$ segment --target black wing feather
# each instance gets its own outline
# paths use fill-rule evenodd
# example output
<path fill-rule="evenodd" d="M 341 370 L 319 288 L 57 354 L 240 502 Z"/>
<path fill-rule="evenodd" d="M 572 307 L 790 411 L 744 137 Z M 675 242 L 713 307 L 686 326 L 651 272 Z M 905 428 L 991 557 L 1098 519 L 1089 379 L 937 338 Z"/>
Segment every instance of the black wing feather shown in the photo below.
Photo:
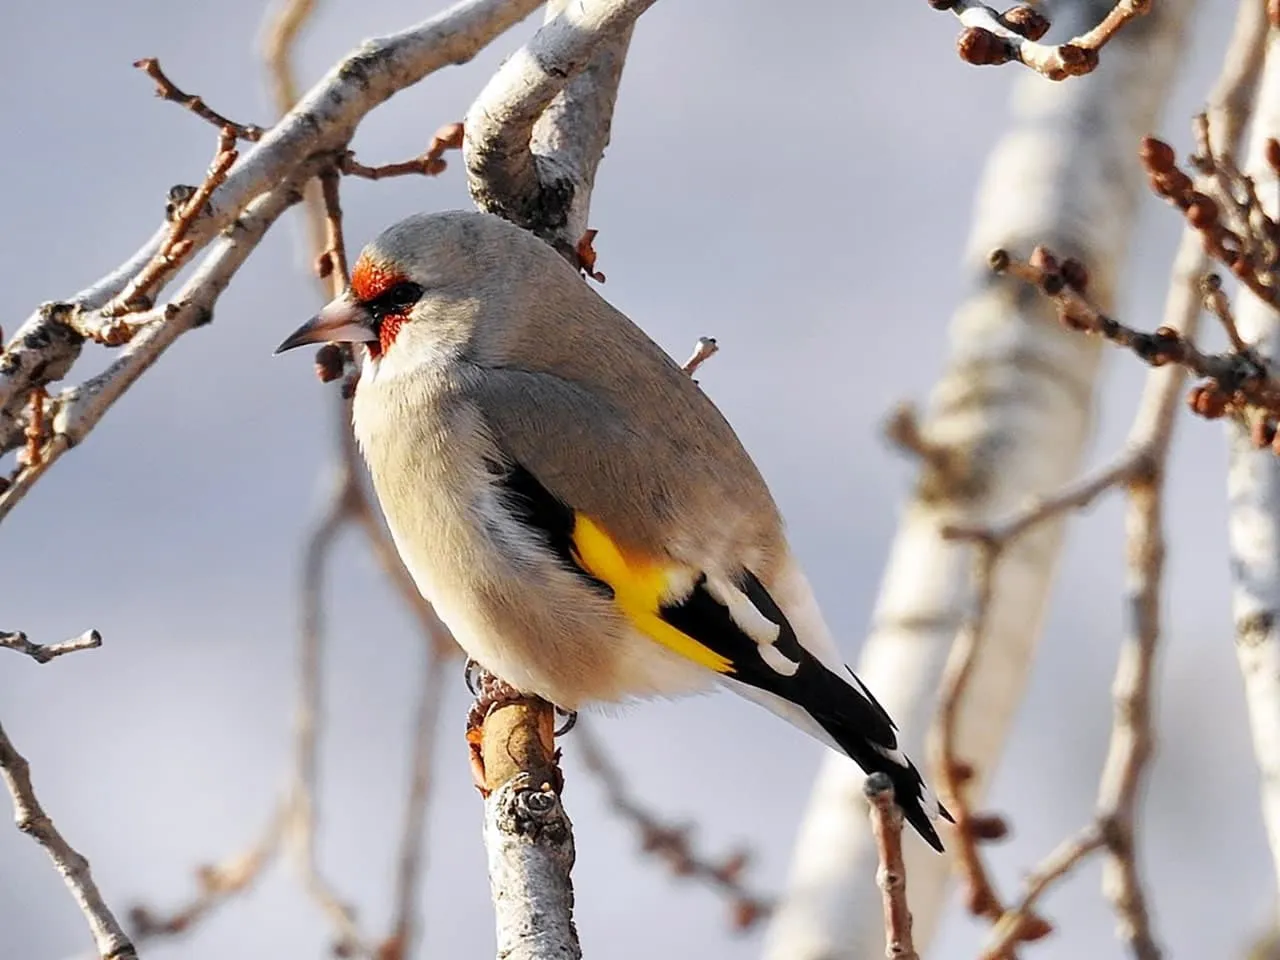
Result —
<path fill-rule="evenodd" d="M 895 796 L 904 816 L 929 844 L 939 851 L 943 849 L 940 839 L 921 803 L 923 779 L 913 764 L 901 765 L 875 749 L 897 750 L 896 727 L 883 707 L 859 684 L 857 689 L 829 669 L 800 644 L 791 625 L 758 578 L 744 569 L 735 583 L 760 613 L 780 628 L 774 648 L 798 667 L 790 676 L 776 670 L 761 657 L 759 644 L 738 625 L 728 608 L 707 590 L 705 574 L 699 578 L 689 596 L 678 603 L 664 606 L 659 613 L 665 621 L 732 662 L 734 679 L 780 697 L 805 710 L 864 771 L 886 773 L 894 784 Z M 940 814 L 951 820 L 950 814 L 940 806 Z"/>

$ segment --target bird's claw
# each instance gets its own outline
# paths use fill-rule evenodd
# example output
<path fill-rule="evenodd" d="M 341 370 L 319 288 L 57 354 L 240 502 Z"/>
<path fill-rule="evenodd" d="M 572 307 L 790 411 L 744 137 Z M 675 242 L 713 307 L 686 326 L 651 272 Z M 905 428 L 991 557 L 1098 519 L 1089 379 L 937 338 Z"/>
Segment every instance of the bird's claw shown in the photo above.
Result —
<path fill-rule="evenodd" d="M 554 736 L 558 737 L 568 733 L 576 726 L 578 718 L 578 712 L 566 710 L 557 706 L 554 707 L 555 713 L 563 718 L 560 726 L 555 729 Z"/>

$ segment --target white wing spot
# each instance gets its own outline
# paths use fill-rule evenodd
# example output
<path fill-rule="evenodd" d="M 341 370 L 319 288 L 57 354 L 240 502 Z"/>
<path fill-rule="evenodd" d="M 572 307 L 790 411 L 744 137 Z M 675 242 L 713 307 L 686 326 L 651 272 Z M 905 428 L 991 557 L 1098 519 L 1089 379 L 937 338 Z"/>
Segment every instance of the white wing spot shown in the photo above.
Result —
<path fill-rule="evenodd" d="M 758 647 L 758 651 L 763 661 L 773 670 L 780 675 L 788 677 L 794 676 L 798 672 L 799 664 L 790 660 L 771 644 L 763 644 Z"/>
<path fill-rule="evenodd" d="M 901 750 L 896 748 L 887 748 L 875 743 L 870 743 L 874 750 L 882 756 L 905 768 L 909 768 L 911 765 L 909 760 Z"/>
<path fill-rule="evenodd" d="M 781 634 L 781 627 L 765 616 L 743 592 L 721 578 L 708 578 L 706 586 L 709 592 L 727 608 L 733 620 L 757 645 L 758 652 L 766 665 L 781 676 L 790 677 L 796 675 L 800 665 L 784 655 L 774 645 Z"/>

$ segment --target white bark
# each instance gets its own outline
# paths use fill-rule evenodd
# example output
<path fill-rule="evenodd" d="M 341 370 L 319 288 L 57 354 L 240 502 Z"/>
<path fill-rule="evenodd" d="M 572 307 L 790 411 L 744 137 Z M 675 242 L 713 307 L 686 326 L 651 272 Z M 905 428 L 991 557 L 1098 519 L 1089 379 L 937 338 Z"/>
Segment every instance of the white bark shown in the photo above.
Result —
<path fill-rule="evenodd" d="M 1247 429 L 1231 425 L 1228 485 L 1229 525 L 1236 648 L 1243 680 L 1254 747 L 1260 774 L 1262 810 L 1278 880 L 1280 884 L 1280 458 L 1268 449 L 1259 451 L 1252 448 Z M 1272 30 L 1268 40 L 1267 54 L 1254 117 L 1247 167 L 1256 180 L 1258 195 L 1270 215 L 1275 217 L 1276 176 L 1264 159 L 1266 138 L 1280 136 L 1280 31 Z M 1262 352 L 1275 359 L 1280 326 L 1275 311 L 1242 287 L 1236 301 L 1236 324 L 1245 341 L 1260 344 Z"/>
<path fill-rule="evenodd" d="M 870 632 L 856 670 L 901 727 L 906 753 L 921 758 L 943 664 L 970 599 L 968 548 L 939 537 L 944 524 L 984 524 L 1009 513 L 1031 497 L 1051 494 L 1076 476 L 1089 431 L 1099 349 L 1095 341 L 1058 327 L 1052 308 L 1033 291 L 988 278 L 984 256 L 997 245 L 1024 251 L 1041 242 L 1088 265 L 1092 300 L 1107 309 L 1112 301 L 1143 181 L 1135 153 L 1139 138 L 1151 130 L 1170 86 L 1193 0 L 1166 0 L 1109 44 L 1102 66 L 1089 76 L 1055 85 L 1031 74 L 1020 78 L 1013 97 L 1014 126 L 994 148 L 979 196 L 967 257 L 976 288 L 952 318 L 953 357 L 934 393 L 924 433 L 929 443 L 951 451 L 952 470 L 926 467 L 900 521 Z M 800 830 L 786 895 L 769 931 L 765 952 L 769 960 L 831 960 L 883 956 L 875 850 L 860 789 L 863 775 L 853 763 L 832 754 L 824 764 Z M 1052 521 L 1008 548 L 996 576 L 985 641 L 957 722 L 960 755 L 975 766 L 974 800 L 984 796 L 1023 694 L 1061 540 L 1061 523 Z M 950 861 L 912 842 L 905 851 L 918 950 L 926 948 L 936 930 L 945 896 Z M 1054 27 L 1076 31 L 1097 22 L 1113 4 L 1095 0 L 1074 5 Z"/>
<path fill-rule="evenodd" d="M 464 150 L 470 192 L 479 209 L 498 214 L 553 243 L 572 259 L 573 248 L 585 230 L 595 172 L 609 138 L 613 108 L 634 22 L 655 0 L 552 0 L 548 5 L 546 24 L 527 45 L 511 57 L 487 84 L 466 116 Z"/>
<path fill-rule="evenodd" d="M 569 878 L 575 856 L 571 824 L 556 792 L 548 787 L 535 788 L 526 774 L 510 779 L 488 797 L 485 804 L 484 835 L 488 856 L 488 866 L 498 934 L 497 957 L 501 960 L 577 960 L 582 956 L 572 918 L 573 894 Z"/>

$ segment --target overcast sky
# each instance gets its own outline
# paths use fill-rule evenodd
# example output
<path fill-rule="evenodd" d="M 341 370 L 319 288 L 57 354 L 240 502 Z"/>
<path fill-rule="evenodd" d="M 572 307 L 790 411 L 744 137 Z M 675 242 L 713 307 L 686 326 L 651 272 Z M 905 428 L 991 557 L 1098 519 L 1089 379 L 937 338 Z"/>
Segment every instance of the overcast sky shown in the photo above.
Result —
<path fill-rule="evenodd" d="M 717 335 L 724 349 L 699 376 L 763 467 L 847 658 L 855 660 L 911 469 L 879 441 L 878 421 L 895 400 L 925 397 L 945 358 L 947 318 L 965 289 L 959 265 L 979 169 L 1004 123 L 1013 68 L 979 71 L 954 57 L 955 23 L 924 4 L 663 0 L 638 25 L 592 213 L 606 295 L 680 358 L 701 334 Z M 48 642 L 97 626 L 106 646 L 41 667 L 15 655 L 0 658 L 0 720 L 31 762 L 41 797 L 70 840 L 88 855 L 110 903 L 173 906 L 192 891 L 192 868 L 243 846 L 262 827 L 287 763 L 300 542 L 322 494 L 332 407 L 304 357 L 271 358 L 272 347 L 315 308 L 315 288 L 299 270 L 297 221 L 273 231 L 221 301 L 213 325 L 183 338 L 5 522 L 0 557 L 0 625 Z M 215 145 L 212 128 L 153 96 L 131 61 L 157 55 L 176 81 L 242 122 L 270 120 L 255 50 L 261 0 L 66 2 L 8 4 L 0 40 L 0 110 L 8 140 L 0 186 L 0 325 L 10 332 L 38 301 L 66 297 L 120 261 L 154 229 L 170 184 L 199 181 Z M 1232 643 L 1225 545 L 1223 436 L 1220 427 L 1188 419 L 1178 440 L 1172 474 L 1166 644 L 1159 693 L 1159 744 L 1141 839 L 1160 937 L 1178 957 L 1228 957 L 1267 919 L 1274 892 Z M 420 643 L 364 551 L 342 549 L 331 582 L 321 864 L 376 931 L 386 927 Z M 1121 622 L 1121 510 L 1109 500 L 1072 526 L 1039 664 L 991 800 L 1014 820 L 1016 837 L 992 852 L 1005 888 L 1089 815 L 1109 722 L 1108 691 Z M 755 707 L 719 696 L 632 708 L 601 723 L 638 792 L 671 817 L 696 822 L 698 842 L 715 852 L 745 841 L 757 854 L 748 877 L 763 892 L 781 888 L 794 830 L 823 749 Z M 578 830 L 578 919 L 588 958 L 757 957 L 760 936 L 731 937 L 719 900 L 642 859 L 578 764 L 569 738 L 566 802 Z M 424 957 L 484 957 L 493 937 L 479 825 L 461 734 L 467 698 L 460 676 L 447 682 L 430 832 Z M 286 872 L 274 871 L 259 890 L 148 957 L 321 956 L 328 929 Z M 36 845 L 0 824 L 0 936 L 4 957 L 57 960 L 87 946 L 84 923 Z M 354 147 L 371 164 L 415 155 L 440 123 L 457 119 L 527 26 L 475 59 L 397 97 L 361 125 Z M 299 71 L 308 84 L 360 39 L 404 27 L 434 7 L 404 0 L 329 0 L 304 38 Z M 408 212 L 468 205 L 456 163 L 441 179 L 346 185 L 348 241 L 356 247 Z M 1027 953 L 1041 959 L 1119 955 L 1092 865 L 1045 903 L 1061 933 Z M 1153 327 L 1177 233 L 1176 215 L 1147 199 L 1119 312 Z M 1160 129 L 1180 144 L 1218 63 L 1233 4 L 1205 0 L 1179 87 Z M 1134 363 L 1109 357 L 1093 459 L 1102 460 L 1123 441 L 1142 376 Z M 973 957 L 984 930 L 954 907 L 932 957 Z"/>

